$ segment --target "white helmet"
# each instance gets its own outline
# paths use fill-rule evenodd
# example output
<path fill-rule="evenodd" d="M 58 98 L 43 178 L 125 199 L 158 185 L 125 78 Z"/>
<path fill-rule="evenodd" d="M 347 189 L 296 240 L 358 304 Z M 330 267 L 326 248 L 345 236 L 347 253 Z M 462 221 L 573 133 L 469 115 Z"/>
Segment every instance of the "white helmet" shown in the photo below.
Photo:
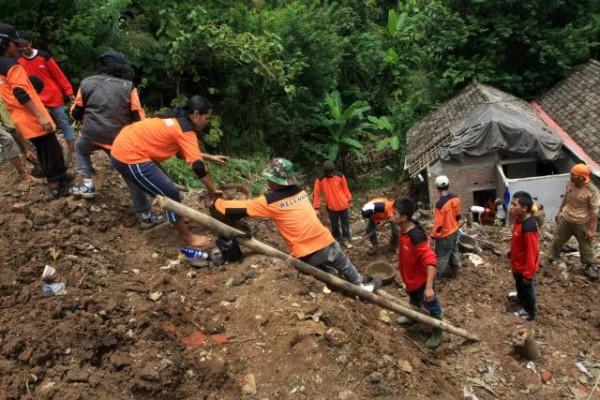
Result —
<path fill-rule="evenodd" d="M 438 188 L 447 188 L 449 185 L 449 181 L 448 177 L 444 175 L 441 175 L 437 177 L 436 176 L 435 183 Z"/>

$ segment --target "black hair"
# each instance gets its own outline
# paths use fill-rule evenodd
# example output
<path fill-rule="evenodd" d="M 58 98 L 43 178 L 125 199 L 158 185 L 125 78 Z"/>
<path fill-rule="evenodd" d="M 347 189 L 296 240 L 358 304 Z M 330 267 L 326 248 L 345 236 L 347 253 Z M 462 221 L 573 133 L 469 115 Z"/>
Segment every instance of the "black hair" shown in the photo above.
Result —
<path fill-rule="evenodd" d="M 529 193 L 522 191 L 517 191 L 513 196 L 513 200 L 518 200 L 519 204 L 523 207 L 526 207 L 528 212 L 530 212 L 533 205 L 533 201 L 532 197 Z"/>
<path fill-rule="evenodd" d="M 403 197 L 395 200 L 393 206 L 396 211 L 400 214 L 406 216 L 410 220 L 411 220 L 415 211 L 415 205 L 413 201 L 407 197 Z"/>
<path fill-rule="evenodd" d="M 161 118 L 176 118 L 181 117 L 188 118 L 194 111 L 198 111 L 201 114 L 207 114 L 213 107 L 212 103 L 207 99 L 203 97 L 198 95 L 194 95 L 187 100 L 184 106 L 171 110 L 165 114 L 161 115 Z"/>
<path fill-rule="evenodd" d="M 98 73 L 112 76 L 118 78 L 129 80 L 133 80 L 133 71 L 128 65 L 122 57 L 122 59 L 114 57 L 101 57 L 98 69 Z"/>

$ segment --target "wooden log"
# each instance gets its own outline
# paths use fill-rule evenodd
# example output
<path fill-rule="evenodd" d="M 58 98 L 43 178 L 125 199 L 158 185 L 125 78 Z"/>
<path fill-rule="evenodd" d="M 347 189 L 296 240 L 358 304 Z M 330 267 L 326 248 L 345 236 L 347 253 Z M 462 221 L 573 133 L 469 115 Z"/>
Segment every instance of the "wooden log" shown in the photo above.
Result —
<path fill-rule="evenodd" d="M 236 235 L 239 244 L 266 255 L 282 259 L 299 271 L 305 274 L 310 275 L 332 287 L 346 292 L 384 308 L 406 316 L 416 321 L 424 323 L 470 340 L 477 341 L 481 340 L 477 336 L 465 330 L 453 326 L 445 322 L 432 318 L 410 308 L 401 305 L 376 294 L 361 289 L 353 284 L 321 270 L 253 238 L 249 239 L 244 238 L 244 233 L 209 216 L 163 196 L 157 196 L 154 203 L 165 209 L 171 211 L 180 216 L 195 221 L 220 234 L 227 235 Z"/>

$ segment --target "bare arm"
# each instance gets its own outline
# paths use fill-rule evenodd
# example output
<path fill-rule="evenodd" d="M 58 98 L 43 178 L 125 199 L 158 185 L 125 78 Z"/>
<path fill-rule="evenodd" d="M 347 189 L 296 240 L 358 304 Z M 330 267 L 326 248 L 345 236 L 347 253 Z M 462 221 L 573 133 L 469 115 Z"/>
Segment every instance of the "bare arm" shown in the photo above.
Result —
<path fill-rule="evenodd" d="M 222 155 L 212 155 L 204 153 L 203 156 L 203 157 L 205 160 L 217 163 L 222 163 L 220 164 L 226 163 L 229 161 L 230 157 Z"/>

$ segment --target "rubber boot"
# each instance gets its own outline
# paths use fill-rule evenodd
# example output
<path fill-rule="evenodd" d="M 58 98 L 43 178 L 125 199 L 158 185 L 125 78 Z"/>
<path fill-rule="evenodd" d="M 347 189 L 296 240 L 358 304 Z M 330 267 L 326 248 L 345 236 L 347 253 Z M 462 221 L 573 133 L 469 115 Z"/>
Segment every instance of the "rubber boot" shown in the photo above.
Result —
<path fill-rule="evenodd" d="M 430 349 L 434 349 L 438 347 L 441 343 L 443 335 L 443 330 L 439 328 L 435 328 L 433 329 L 433 333 L 425 342 L 425 346 Z M 438 315 L 440 316 L 432 316 L 432 317 L 441 321 L 442 321 L 442 315 Z"/>

